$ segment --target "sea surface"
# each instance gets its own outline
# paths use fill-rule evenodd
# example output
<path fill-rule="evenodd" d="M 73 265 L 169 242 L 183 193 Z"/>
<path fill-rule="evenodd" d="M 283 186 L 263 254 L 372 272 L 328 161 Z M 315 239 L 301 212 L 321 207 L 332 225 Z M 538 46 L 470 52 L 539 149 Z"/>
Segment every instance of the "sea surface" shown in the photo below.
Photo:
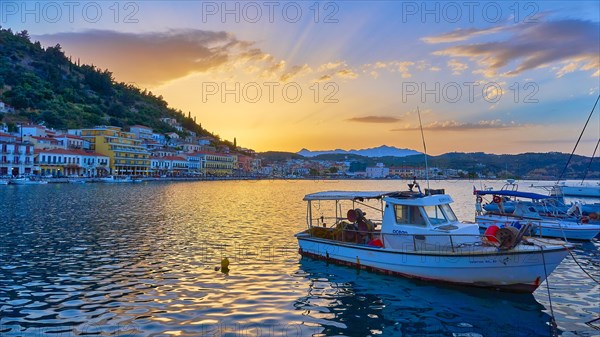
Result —
<path fill-rule="evenodd" d="M 337 181 L 271 180 L 265 181 L 155 182 L 136 184 L 65 184 L 29 186 L 0 186 L 0 336 L 130 336 L 490 336 L 550 336 L 552 331 L 549 323 L 553 314 L 561 336 L 600 336 L 600 321 L 585 324 L 600 317 L 600 287 L 586 276 L 569 256 L 532 296 L 433 284 L 371 273 L 299 257 L 294 234 L 306 228 L 306 206 L 302 200 L 304 194 L 324 190 L 403 190 L 407 181 Z M 502 181 L 431 181 L 431 188 L 444 188 L 455 200 L 453 207 L 461 220 L 474 221 L 473 186 L 502 187 Z M 596 239 L 575 248 L 574 253 L 580 265 L 600 280 L 600 242 Z M 219 269 L 224 256 L 230 261 L 228 274 Z M 531 182 L 521 182 L 521 190 L 527 190 Z"/>

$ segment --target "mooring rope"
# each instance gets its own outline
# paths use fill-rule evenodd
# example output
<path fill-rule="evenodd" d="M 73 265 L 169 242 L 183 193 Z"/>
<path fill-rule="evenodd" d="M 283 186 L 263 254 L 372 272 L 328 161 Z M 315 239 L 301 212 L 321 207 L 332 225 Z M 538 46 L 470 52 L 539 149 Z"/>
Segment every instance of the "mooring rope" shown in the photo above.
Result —
<path fill-rule="evenodd" d="M 545 277 L 547 292 L 549 301 L 551 317 L 552 336 L 557 336 L 556 332 L 558 327 L 556 321 L 554 314 L 552 300 L 550 291 L 549 280 L 546 265 L 545 256 L 543 246 L 540 245 L 541 253 L 543 262 Z"/>

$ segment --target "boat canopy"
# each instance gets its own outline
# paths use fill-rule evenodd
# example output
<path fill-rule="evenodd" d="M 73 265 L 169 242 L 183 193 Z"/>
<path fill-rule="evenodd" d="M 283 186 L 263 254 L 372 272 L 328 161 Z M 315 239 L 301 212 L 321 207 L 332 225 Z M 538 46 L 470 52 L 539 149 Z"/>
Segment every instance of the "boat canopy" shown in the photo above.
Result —
<path fill-rule="evenodd" d="M 322 192 L 319 192 L 306 195 L 303 200 L 305 201 L 318 200 L 349 200 L 372 199 L 380 199 L 384 197 L 389 195 L 393 195 L 399 193 L 396 191 L 326 191 Z"/>
<path fill-rule="evenodd" d="M 476 190 L 473 194 L 480 195 L 494 195 L 503 196 L 518 197 L 530 199 L 534 200 L 538 200 L 552 198 L 554 197 L 549 196 L 531 192 L 525 192 L 506 190 Z"/>
<path fill-rule="evenodd" d="M 443 194 L 439 194 L 435 195 L 423 196 L 418 196 L 411 198 L 403 198 L 396 195 L 392 195 L 384 198 L 384 201 L 388 203 L 400 205 L 415 206 L 420 206 L 424 207 L 429 206 L 433 206 L 452 203 L 453 199 L 449 195 Z"/>

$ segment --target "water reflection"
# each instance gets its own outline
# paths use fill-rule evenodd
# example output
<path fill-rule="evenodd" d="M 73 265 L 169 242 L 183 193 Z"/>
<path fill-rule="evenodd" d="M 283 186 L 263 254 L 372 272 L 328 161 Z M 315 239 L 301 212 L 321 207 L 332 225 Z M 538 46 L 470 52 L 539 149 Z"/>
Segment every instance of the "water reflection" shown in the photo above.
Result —
<path fill-rule="evenodd" d="M 433 285 L 422 282 L 374 274 L 307 258 L 301 258 L 299 276 L 307 279 L 310 285 L 307 294 L 297 300 L 296 307 L 313 322 L 323 327 L 321 334 L 325 336 L 365 336 L 372 335 L 399 336 L 547 336 L 552 334 L 548 323 L 551 317 L 544 312 L 545 308 L 531 295 L 491 292 L 486 290 L 476 289 L 455 288 L 450 286 Z"/>
<path fill-rule="evenodd" d="M 404 187 L 404 183 L 395 181 L 278 181 L 236 182 L 222 182 L 137 184 L 129 186 L 93 184 L 78 185 L 0 186 L 0 336 L 128 336 L 277 336 L 346 335 L 351 336 L 382 335 L 509 336 L 548 335 L 549 303 L 543 288 L 531 296 L 515 296 L 505 293 L 458 289 L 378 275 L 299 258 L 294 234 L 305 228 L 305 205 L 302 200 L 303 195 L 321 190 L 387 190 Z M 586 277 L 572 259 L 567 259 L 550 278 L 555 313 L 563 335 L 594 336 L 597 331 L 583 323 L 600 315 L 600 288 Z M 472 182 L 432 182 L 432 188 L 446 187 L 456 201 L 456 211 L 463 220 L 472 220 Z M 573 250 L 579 261 L 595 278 L 600 278 L 599 242 L 595 241 Z M 214 270 L 224 255 L 231 261 L 229 275 Z"/>

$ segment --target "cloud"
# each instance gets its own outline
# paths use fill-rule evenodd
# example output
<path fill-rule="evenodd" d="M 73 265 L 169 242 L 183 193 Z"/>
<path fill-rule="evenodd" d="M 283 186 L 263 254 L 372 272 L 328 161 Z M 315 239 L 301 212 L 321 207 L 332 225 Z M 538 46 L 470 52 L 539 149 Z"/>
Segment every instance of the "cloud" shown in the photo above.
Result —
<path fill-rule="evenodd" d="M 342 69 L 338 71 L 335 73 L 338 77 L 346 79 L 354 79 L 358 77 L 358 74 L 353 71 L 354 70 L 349 69 L 345 68 L 347 69 Z"/>
<path fill-rule="evenodd" d="M 430 44 L 445 43 L 464 41 L 476 36 L 490 34 L 497 32 L 503 29 L 505 27 L 499 26 L 500 27 L 495 27 L 479 29 L 475 28 L 463 29 L 457 29 L 451 32 L 445 33 L 437 36 L 429 37 L 425 37 L 420 40 Z"/>
<path fill-rule="evenodd" d="M 328 75 L 324 75 L 320 76 L 317 80 L 319 82 L 323 82 L 328 81 L 332 79 L 332 76 Z"/>
<path fill-rule="evenodd" d="M 343 61 L 338 61 L 334 62 L 330 62 L 323 64 L 317 68 L 319 72 L 331 70 L 341 67 L 346 66 L 346 63 Z"/>
<path fill-rule="evenodd" d="M 468 69 L 468 65 L 459 61 L 455 59 L 452 59 L 447 62 L 448 68 L 449 66 L 452 70 L 453 75 L 461 75 L 464 70 Z"/>
<path fill-rule="evenodd" d="M 411 67 L 415 66 L 415 62 L 409 61 L 378 61 L 373 64 L 367 64 L 363 65 L 363 69 L 370 71 L 386 70 L 392 73 L 399 73 L 402 78 L 408 78 L 412 77 L 410 70 Z M 421 64 L 418 66 L 423 67 L 423 65 Z"/>
<path fill-rule="evenodd" d="M 295 66 L 290 69 L 291 70 L 287 72 L 280 77 L 280 80 L 284 82 L 288 82 L 298 77 L 301 77 L 314 72 L 308 64 L 305 64 L 301 66 Z"/>
<path fill-rule="evenodd" d="M 488 77 L 493 77 L 498 75 L 509 76 L 514 76 L 529 70 L 546 67 L 555 63 L 564 64 L 555 74 L 559 77 L 576 70 L 583 71 L 591 71 L 593 76 L 600 76 L 600 23 L 573 19 L 533 23 L 525 23 L 509 26 L 502 26 L 485 29 L 468 29 L 458 30 L 435 37 L 430 37 L 423 39 L 429 43 L 440 43 L 465 41 L 475 36 L 485 34 L 492 34 L 498 38 L 494 41 L 482 43 L 460 44 L 436 51 L 434 54 L 458 58 L 463 57 L 477 63 L 481 69 L 476 73 L 481 73 Z"/>
<path fill-rule="evenodd" d="M 486 130 L 491 129 L 510 129 L 524 127 L 528 125 L 518 124 L 513 121 L 509 123 L 504 123 L 498 119 L 494 120 L 482 120 L 476 123 L 468 122 L 459 122 L 454 120 L 444 121 L 436 121 L 423 126 L 423 130 L 452 131 Z M 405 126 L 407 127 L 393 129 L 390 131 L 409 131 L 420 130 L 420 127 L 416 126 Z"/>
<path fill-rule="evenodd" d="M 347 121 L 364 123 L 395 123 L 401 120 L 402 119 L 394 117 L 386 116 L 366 116 L 362 117 L 356 117 L 348 119 L 347 120 Z"/>
<path fill-rule="evenodd" d="M 252 47 L 252 42 L 240 41 L 231 34 L 222 31 L 218 32 L 189 29 L 183 30 L 171 30 L 164 32 L 142 33 L 127 33 L 104 30 L 90 30 L 79 32 L 68 32 L 36 36 L 41 42 L 52 45 L 59 42 L 68 53 L 75 55 L 83 61 L 94 64 L 103 68 L 108 68 L 116 74 L 120 80 L 148 84 L 158 84 L 197 72 L 205 72 L 223 65 L 229 62 L 252 62 L 271 61 L 272 57 L 258 49 Z"/>

